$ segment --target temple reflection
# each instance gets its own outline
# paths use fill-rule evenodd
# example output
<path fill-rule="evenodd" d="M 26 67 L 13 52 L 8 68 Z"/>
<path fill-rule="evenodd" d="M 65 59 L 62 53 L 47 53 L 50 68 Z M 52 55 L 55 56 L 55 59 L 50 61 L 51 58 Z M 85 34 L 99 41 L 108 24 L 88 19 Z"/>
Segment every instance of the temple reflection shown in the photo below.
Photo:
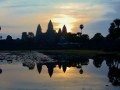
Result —
<path fill-rule="evenodd" d="M 90 59 L 86 57 L 74 56 L 58 55 L 54 55 L 56 56 L 52 56 L 53 60 L 56 60 L 52 62 L 47 62 L 47 59 L 46 62 L 34 61 L 35 60 L 31 61 L 20 61 L 22 62 L 22 66 L 25 67 L 26 67 L 30 70 L 34 70 L 35 69 L 35 65 L 36 67 L 39 75 L 42 71 L 42 67 L 45 66 L 46 66 L 47 70 L 49 76 L 52 77 L 55 71 L 54 72 L 55 68 L 57 68 L 63 71 L 63 74 L 67 74 L 66 73 L 68 69 L 69 68 L 73 67 L 77 69 L 78 69 L 78 73 L 83 74 L 84 74 L 84 71 L 83 66 L 84 66 L 88 65 L 90 60 L 94 61 L 93 62 L 93 66 L 94 64 L 95 68 L 101 68 L 102 65 L 105 60 L 107 66 L 109 69 L 108 74 L 109 82 L 113 84 L 111 85 L 120 86 L 120 58 L 116 57 L 99 57 L 97 56 L 93 57 Z M 5 61 L 7 62 L 5 63 L 10 64 L 15 62 L 15 61 L 11 59 L 9 59 Z M 4 63 L 5 62 L 4 60 L 0 60 L 0 64 Z M 0 74 L 2 74 L 2 70 L 0 67 Z M 16 62 L 18 62 L 17 60 Z"/>
<path fill-rule="evenodd" d="M 33 70 L 35 66 L 35 63 L 28 62 L 25 62 L 21 64 L 25 67 L 28 67 L 30 69 L 28 70 Z"/>
<path fill-rule="evenodd" d="M 37 65 L 37 69 L 39 74 L 41 73 L 42 69 L 42 64 L 40 63 L 35 64 Z"/>
<path fill-rule="evenodd" d="M 56 67 L 55 63 L 47 63 L 46 65 L 48 69 L 49 76 L 52 77 L 55 66 Z"/>

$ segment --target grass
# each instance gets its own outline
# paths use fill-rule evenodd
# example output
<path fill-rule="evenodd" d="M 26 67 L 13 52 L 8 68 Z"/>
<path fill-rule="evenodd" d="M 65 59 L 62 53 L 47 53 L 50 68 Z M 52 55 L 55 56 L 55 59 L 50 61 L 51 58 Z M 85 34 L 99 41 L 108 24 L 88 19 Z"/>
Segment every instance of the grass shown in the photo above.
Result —
<path fill-rule="evenodd" d="M 120 56 L 120 52 L 108 52 L 95 50 L 42 50 L 39 52 L 46 53 L 58 53 L 71 54 L 75 54 L 86 55 L 90 56 L 93 55 L 91 56 L 98 54 L 115 54 L 119 56 Z"/>

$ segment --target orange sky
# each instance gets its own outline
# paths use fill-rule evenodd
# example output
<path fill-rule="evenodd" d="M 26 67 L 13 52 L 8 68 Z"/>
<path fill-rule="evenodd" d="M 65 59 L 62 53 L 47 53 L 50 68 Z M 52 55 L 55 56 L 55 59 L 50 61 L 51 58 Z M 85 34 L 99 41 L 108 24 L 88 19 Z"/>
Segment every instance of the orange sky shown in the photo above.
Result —
<path fill-rule="evenodd" d="M 20 37 L 22 32 L 36 32 L 37 25 L 40 24 L 41 24 L 43 33 L 44 31 L 45 33 L 47 29 L 47 25 L 50 19 L 51 20 L 52 20 L 54 27 L 54 28 L 56 31 L 60 28 L 62 28 L 64 24 L 67 26 L 68 32 L 72 32 L 75 33 L 80 31 L 79 26 L 81 24 L 83 24 L 85 27 L 83 33 L 89 34 L 91 36 L 98 32 L 102 33 L 103 35 L 107 35 L 108 33 L 108 31 L 107 31 L 111 22 L 115 19 L 120 17 L 120 13 L 115 10 L 119 7 L 118 3 L 120 2 L 119 0 L 110 0 L 112 1 L 106 0 L 107 1 L 101 0 L 77 0 L 65 0 L 67 1 L 61 0 L 56 0 L 58 1 L 52 0 L 38 0 L 32 1 L 34 0 L 29 0 L 29 2 L 25 0 L 19 0 L 21 1 L 13 0 L 0 0 L 0 12 L 1 10 L 0 17 L 0 24 L 2 28 L 1 35 L 5 35 L 4 36 L 9 34 L 13 35 L 13 37 L 19 36 Z"/>

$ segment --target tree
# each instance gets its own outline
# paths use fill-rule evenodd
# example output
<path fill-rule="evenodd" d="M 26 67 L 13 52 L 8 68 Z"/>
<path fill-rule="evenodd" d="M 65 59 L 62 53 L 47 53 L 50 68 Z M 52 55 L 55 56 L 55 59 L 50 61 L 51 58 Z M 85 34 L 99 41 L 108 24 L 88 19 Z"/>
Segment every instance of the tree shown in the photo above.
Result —
<path fill-rule="evenodd" d="M 2 74 L 2 69 L 0 67 L 0 74 Z"/>
<path fill-rule="evenodd" d="M 120 19 L 115 19 L 111 24 L 109 30 L 109 38 L 114 39 L 112 40 L 119 38 L 120 36 Z"/>
<path fill-rule="evenodd" d="M 104 60 L 104 59 L 98 57 L 94 57 L 93 60 L 93 64 L 96 68 L 100 68 L 101 67 Z"/>
<path fill-rule="evenodd" d="M 97 33 L 93 36 L 92 40 L 99 42 L 99 41 L 103 41 L 104 39 L 104 38 L 101 33 Z"/>
<path fill-rule="evenodd" d="M 115 19 L 114 22 L 116 26 L 116 28 L 120 28 L 120 19 Z"/>
<path fill-rule="evenodd" d="M 87 34 L 83 34 L 80 38 L 80 42 L 84 42 L 89 41 L 89 36 Z"/>
<path fill-rule="evenodd" d="M 81 34 L 81 32 L 77 32 L 77 36 L 81 37 L 82 32 Z"/>
<path fill-rule="evenodd" d="M 10 41 L 13 40 L 12 37 L 13 36 L 8 35 L 6 39 L 6 40 Z"/>
<path fill-rule="evenodd" d="M 82 24 L 80 25 L 81 33 L 82 35 L 82 30 L 84 27 L 84 25 Z"/>
<path fill-rule="evenodd" d="M 81 74 L 83 74 L 83 69 L 81 68 L 79 72 Z"/>
<path fill-rule="evenodd" d="M 115 86 L 120 86 L 120 68 L 119 67 L 120 63 L 118 58 L 118 60 L 116 59 L 111 58 L 107 60 L 106 62 L 107 66 L 108 64 L 109 70 L 108 74 L 109 82 L 113 83 L 111 84 Z"/>
<path fill-rule="evenodd" d="M 92 37 L 90 41 L 92 42 L 90 43 L 92 48 L 95 49 L 103 49 L 104 46 L 105 48 L 105 43 L 104 45 L 105 41 L 104 43 L 105 39 L 102 35 L 101 33 L 96 33 L 93 37 L 93 39 Z"/>

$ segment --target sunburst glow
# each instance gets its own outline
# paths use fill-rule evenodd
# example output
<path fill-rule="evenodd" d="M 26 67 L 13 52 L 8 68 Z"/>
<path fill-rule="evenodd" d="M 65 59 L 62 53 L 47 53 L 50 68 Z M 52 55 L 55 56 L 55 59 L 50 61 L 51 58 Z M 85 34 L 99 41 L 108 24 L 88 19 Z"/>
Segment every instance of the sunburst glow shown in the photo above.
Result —
<path fill-rule="evenodd" d="M 66 15 L 61 15 L 61 17 L 59 18 L 53 18 L 52 21 L 57 24 L 56 25 L 55 27 L 56 29 L 61 28 L 62 29 L 65 24 L 68 32 L 72 32 L 73 27 L 74 29 L 74 24 L 77 20 L 76 19 Z"/>
<path fill-rule="evenodd" d="M 74 28 L 73 24 L 65 24 L 67 29 L 67 32 L 72 32 L 73 26 Z M 61 28 L 62 29 L 64 24 L 59 24 L 59 25 L 55 27 L 57 28 Z"/>

